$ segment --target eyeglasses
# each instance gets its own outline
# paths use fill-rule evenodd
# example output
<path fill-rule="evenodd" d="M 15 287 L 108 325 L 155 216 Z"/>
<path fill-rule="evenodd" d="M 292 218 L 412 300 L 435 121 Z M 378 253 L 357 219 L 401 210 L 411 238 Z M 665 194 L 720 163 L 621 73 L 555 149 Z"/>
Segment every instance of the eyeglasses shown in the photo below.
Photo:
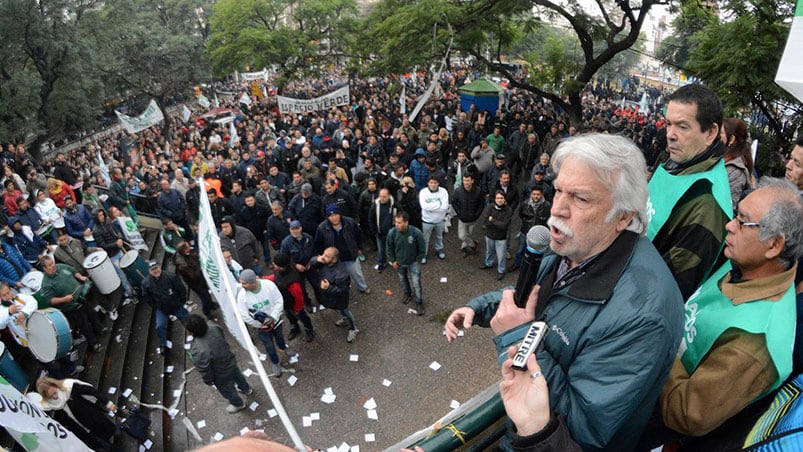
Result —
<path fill-rule="evenodd" d="M 748 227 L 755 227 L 759 228 L 763 225 L 757 222 L 748 222 L 743 220 L 738 217 L 739 214 L 737 210 L 734 214 L 733 221 L 734 219 L 737 223 L 739 231 L 743 228 Z"/>

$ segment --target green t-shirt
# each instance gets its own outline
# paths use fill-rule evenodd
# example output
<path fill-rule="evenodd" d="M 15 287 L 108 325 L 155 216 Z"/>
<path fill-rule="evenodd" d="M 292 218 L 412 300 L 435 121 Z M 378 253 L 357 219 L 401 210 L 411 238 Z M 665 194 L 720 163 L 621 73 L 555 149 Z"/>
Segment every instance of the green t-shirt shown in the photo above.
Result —
<path fill-rule="evenodd" d="M 62 297 L 71 294 L 77 296 L 81 284 L 76 280 L 74 275 L 79 272 L 72 267 L 66 264 L 56 263 L 57 271 L 53 276 L 45 273 L 43 279 L 41 288 L 39 292 L 41 294 L 40 301 L 40 308 L 54 307 L 50 300 L 55 297 Z M 55 307 L 66 311 L 74 310 L 77 305 L 71 308 L 69 306 L 75 302 L 64 304 Z"/>

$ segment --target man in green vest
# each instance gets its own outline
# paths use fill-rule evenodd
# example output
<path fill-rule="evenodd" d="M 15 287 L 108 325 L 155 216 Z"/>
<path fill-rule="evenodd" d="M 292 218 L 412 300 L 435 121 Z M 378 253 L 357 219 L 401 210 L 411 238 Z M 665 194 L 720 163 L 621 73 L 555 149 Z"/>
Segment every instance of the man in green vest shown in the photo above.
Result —
<path fill-rule="evenodd" d="M 686 302 L 684 335 L 674 364 L 660 398 L 661 413 L 664 424 L 676 432 L 689 437 L 699 445 L 698 450 L 708 450 L 707 444 L 723 445 L 729 439 L 736 441 L 735 448 L 740 448 L 747 431 L 741 431 L 730 423 L 718 429 L 726 421 L 754 402 L 778 388 L 792 371 L 792 355 L 796 322 L 794 279 L 798 260 L 803 252 L 803 204 L 795 188 L 785 180 L 764 178 L 758 188 L 742 200 L 733 219 L 727 223 L 724 253 L 729 260 L 706 281 Z"/>
<path fill-rule="evenodd" d="M 657 168 L 649 183 L 648 220 L 647 236 L 658 250 L 674 275 L 684 299 L 688 298 L 711 273 L 720 255 L 725 234 L 725 225 L 732 216 L 728 178 L 723 159 L 725 147 L 719 137 L 719 129 L 722 122 L 722 104 L 715 93 L 699 84 L 691 84 L 677 89 L 668 99 L 666 122 L 668 161 Z"/>

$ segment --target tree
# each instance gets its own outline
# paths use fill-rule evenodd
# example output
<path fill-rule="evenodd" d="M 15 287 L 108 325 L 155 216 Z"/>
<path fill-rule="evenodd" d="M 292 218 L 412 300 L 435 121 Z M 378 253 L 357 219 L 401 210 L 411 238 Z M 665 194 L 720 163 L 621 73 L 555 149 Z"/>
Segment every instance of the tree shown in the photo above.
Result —
<path fill-rule="evenodd" d="M 203 56 L 205 41 L 209 34 L 208 15 L 212 5 L 211 0 L 198 1 L 182 0 L 140 0 L 133 2 L 126 0 L 112 0 L 105 2 L 104 8 L 98 11 L 96 18 L 98 25 L 95 35 L 94 59 L 99 70 L 108 77 L 109 87 L 135 96 L 143 95 L 156 100 L 163 110 L 170 98 L 187 93 L 190 87 L 206 79 L 209 72 Z M 172 119 L 165 115 L 163 130 L 168 131 Z"/>
<path fill-rule="evenodd" d="M 343 44 L 352 35 L 357 13 L 356 0 L 308 0 L 304 1 L 280 0 L 219 0 L 215 5 L 210 19 L 211 34 L 205 54 L 215 74 L 221 76 L 246 68 L 261 68 L 277 65 L 287 77 L 310 74 L 320 75 L 316 68 L 321 65 L 331 63 L 333 58 L 343 54 Z"/>
<path fill-rule="evenodd" d="M 682 2 L 679 8 L 675 7 L 669 10 L 673 13 L 679 13 L 671 25 L 674 32 L 663 40 L 655 56 L 664 63 L 679 69 L 685 70 L 690 58 L 691 40 L 693 35 L 708 26 L 718 23 L 718 19 L 713 10 L 697 2 Z"/>
<path fill-rule="evenodd" d="M 377 4 L 364 23 L 365 37 L 360 40 L 363 45 L 354 49 L 376 72 L 405 72 L 415 65 L 427 66 L 454 51 L 458 51 L 472 56 L 492 70 L 500 73 L 509 79 L 511 85 L 551 100 L 556 106 L 566 111 L 573 124 L 581 125 L 582 108 L 580 94 L 583 88 L 604 65 L 636 43 L 642 26 L 651 7 L 666 2 L 661 0 L 619 1 L 611 3 L 606 0 L 596 0 L 593 14 L 576 0 L 559 3 L 548 0 L 483 0 L 474 2 L 425 0 L 414 1 L 384 0 Z M 533 68 L 539 65 L 553 74 L 552 89 L 536 85 L 509 72 L 501 63 L 507 51 L 529 30 L 544 26 L 546 20 L 555 23 L 565 23 L 574 36 L 581 58 L 579 66 L 570 72 L 563 72 L 560 66 L 565 60 L 558 58 L 554 46 L 551 53 L 555 58 L 549 68 L 537 61 L 531 61 Z"/>
<path fill-rule="evenodd" d="M 788 19 L 793 15 L 794 3 L 782 0 L 756 0 L 751 2 L 733 1 L 726 4 L 727 21 L 711 24 L 693 35 L 688 70 L 717 92 L 722 100 L 727 114 L 732 115 L 751 110 L 759 111 L 766 117 L 768 125 L 773 134 L 788 142 L 797 127 L 784 127 L 782 121 L 785 111 L 789 109 L 796 111 L 795 120 L 799 123 L 801 108 L 800 103 L 774 83 L 774 77 L 782 55 L 789 30 Z"/>
<path fill-rule="evenodd" d="M 0 115 L 5 125 L 0 131 L 9 140 L 25 141 L 33 139 L 29 149 L 35 158 L 40 159 L 40 145 L 52 137 L 58 137 L 68 130 L 77 130 L 92 126 L 94 116 L 102 104 L 102 84 L 93 76 L 87 55 L 89 47 L 85 38 L 87 14 L 99 5 L 93 1 L 43 0 L 10 0 L 0 3 L 0 27 L 4 32 L 4 45 L 0 53 L 0 105 Z"/>

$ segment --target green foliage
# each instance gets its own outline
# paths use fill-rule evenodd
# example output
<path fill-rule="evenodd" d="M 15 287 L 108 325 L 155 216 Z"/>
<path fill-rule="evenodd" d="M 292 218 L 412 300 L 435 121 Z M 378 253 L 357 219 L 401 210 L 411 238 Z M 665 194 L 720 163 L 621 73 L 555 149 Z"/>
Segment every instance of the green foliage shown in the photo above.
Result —
<path fill-rule="evenodd" d="M 658 59 L 673 67 L 684 69 L 689 62 L 693 35 L 708 26 L 718 24 L 718 19 L 715 13 L 710 9 L 702 6 L 699 2 L 682 2 L 676 18 L 671 25 L 674 32 L 663 40 L 656 54 Z"/>
<path fill-rule="evenodd" d="M 284 69 L 285 75 L 299 75 L 316 72 L 317 67 L 331 63 L 333 58 L 341 56 L 354 31 L 357 9 L 355 0 L 313 0 L 301 2 L 286 0 L 219 0 L 215 5 L 210 19 L 211 34 L 205 53 L 214 74 L 221 76 L 247 68 L 256 70 L 276 64 Z"/>

